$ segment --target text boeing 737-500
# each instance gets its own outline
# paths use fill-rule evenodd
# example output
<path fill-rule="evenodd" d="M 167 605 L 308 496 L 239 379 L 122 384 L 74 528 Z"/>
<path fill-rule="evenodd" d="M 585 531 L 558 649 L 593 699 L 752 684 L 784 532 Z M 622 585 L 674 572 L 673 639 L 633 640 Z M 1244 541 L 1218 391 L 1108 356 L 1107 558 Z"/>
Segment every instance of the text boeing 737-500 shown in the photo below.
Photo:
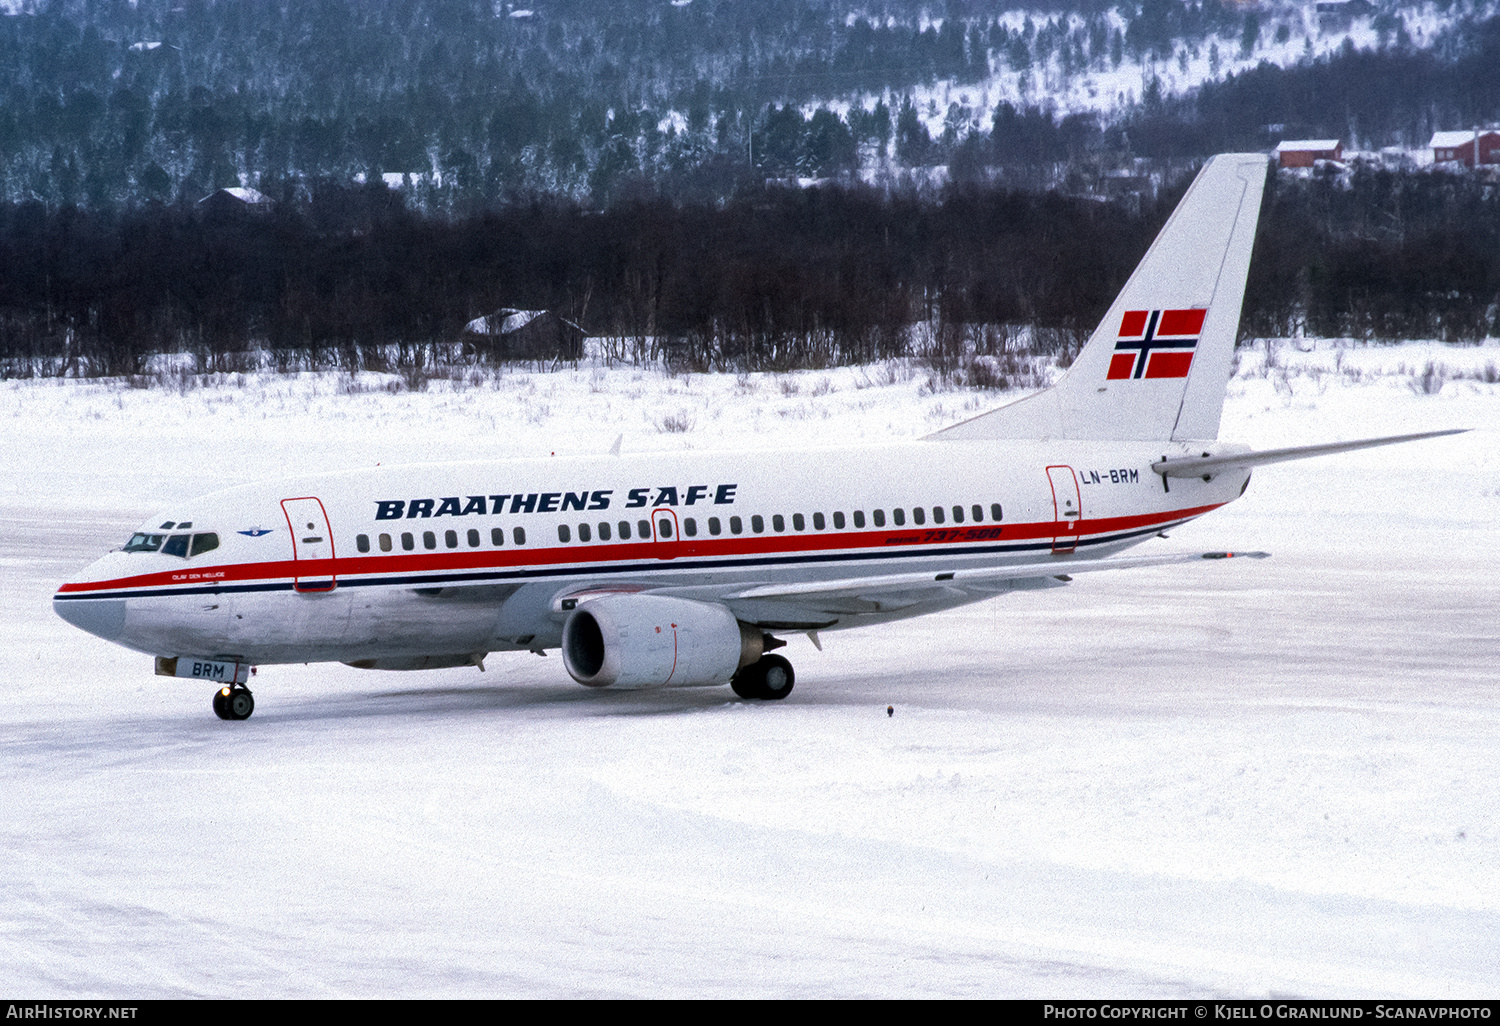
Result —
<path fill-rule="evenodd" d="M 494 651 L 561 649 L 568 674 L 590 687 L 634 688 L 730 684 L 744 698 L 783 699 L 794 683 L 778 634 L 871 626 L 1018 591 L 1060 587 L 1078 573 L 1228 556 L 1224 553 L 1122 557 L 1115 554 L 1242 495 L 1255 465 L 1447 433 L 1443 432 L 1257 452 L 1216 441 L 1267 168 L 1262 155 L 1223 155 L 1209 160 L 1068 372 L 1052 388 L 905 445 L 785 452 L 724 452 L 439 464 L 381 468 L 240 486 L 176 504 L 143 524 L 124 547 L 101 558 L 56 593 L 53 606 L 64 619 L 105 639 L 157 657 L 157 673 L 213 681 L 215 711 L 226 719 L 246 719 L 255 705 L 245 685 L 251 665 L 337 660 L 362 668 L 401 670 L 476 665 Z"/>

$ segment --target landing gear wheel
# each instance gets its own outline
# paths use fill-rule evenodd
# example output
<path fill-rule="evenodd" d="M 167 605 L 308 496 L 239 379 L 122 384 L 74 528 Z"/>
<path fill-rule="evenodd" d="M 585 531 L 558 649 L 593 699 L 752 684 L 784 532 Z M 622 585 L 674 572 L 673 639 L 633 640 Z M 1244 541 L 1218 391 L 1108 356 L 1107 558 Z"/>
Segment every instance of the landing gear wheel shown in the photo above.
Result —
<path fill-rule="evenodd" d="M 777 700 L 786 698 L 792 692 L 795 676 L 792 666 L 788 660 L 778 655 L 764 655 L 759 662 L 764 668 L 761 673 L 761 692 L 759 696 L 764 699 Z"/>
<path fill-rule="evenodd" d="M 249 718 L 254 709 L 254 699 L 250 691 L 242 686 L 232 687 L 224 687 L 215 692 L 213 703 L 214 712 L 223 720 L 244 720 Z"/>
<path fill-rule="evenodd" d="M 759 663 L 754 663 L 741 668 L 730 681 L 731 687 L 735 694 L 744 699 L 752 699 L 758 697 L 759 677 Z"/>
<path fill-rule="evenodd" d="M 756 662 L 744 667 L 731 679 L 731 688 L 742 698 L 751 699 L 778 700 L 786 697 L 792 692 L 794 681 L 794 671 L 789 661 L 779 655 L 766 655 Z"/>

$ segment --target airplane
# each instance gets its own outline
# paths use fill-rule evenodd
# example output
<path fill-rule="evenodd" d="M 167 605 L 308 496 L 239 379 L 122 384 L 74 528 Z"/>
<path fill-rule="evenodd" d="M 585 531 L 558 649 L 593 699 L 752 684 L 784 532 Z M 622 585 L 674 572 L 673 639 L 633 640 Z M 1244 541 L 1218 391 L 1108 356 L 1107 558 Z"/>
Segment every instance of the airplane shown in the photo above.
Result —
<path fill-rule="evenodd" d="M 891 622 L 1016 592 L 1065 586 L 1076 574 L 1230 557 L 1228 552 L 1119 556 L 1120 552 L 1239 498 L 1257 465 L 1455 433 L 1442 431 L 1261 451 L 1217 440 L 1268 164 L 1261 154 L 1226 154 L 1208 160 L 1082 350 L 1054 386 L 915 441 L 875 446 L 777 451 L 623 454 L 618 441 L 608 455 L 381 467 L 238 486 L 170 505 L 54 594 L 54 610 L 72 625 L 155 658 L 160 675 L 213 682 L 213 709 L 223 720 L 246 720 L 255 707 L 248 680 L 252 666 L 327 661 L 384 671 L 477 666 L 492 652 L 561 650 L 567 673 L 595 689 L 730 685 L 742 699 L 783 700 L 793 689 L 795 670 L 778 650 L 788 634 L 805 634 L 821 649 L 820 633 Z"/>

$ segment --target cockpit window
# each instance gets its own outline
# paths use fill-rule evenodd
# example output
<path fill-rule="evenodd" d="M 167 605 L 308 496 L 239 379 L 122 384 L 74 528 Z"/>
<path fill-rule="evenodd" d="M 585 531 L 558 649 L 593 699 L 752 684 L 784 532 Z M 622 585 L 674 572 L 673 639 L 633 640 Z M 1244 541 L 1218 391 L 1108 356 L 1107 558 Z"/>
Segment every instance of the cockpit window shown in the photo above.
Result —
<path fill-rule="evenodd" d="M 185 558 L 202 554 L 218 548 L 220 544 L 219 536 L 215 533 L 179 534 L 168 536 L 158 533 L 136 532 L 122 549 L 126 552 L 157 552 Z"/>
<path fill-rule="evenodd" d="M 170 521 L 162 523 L 159 529 L 164 531 L 174 528 L 176 522 Z"/>

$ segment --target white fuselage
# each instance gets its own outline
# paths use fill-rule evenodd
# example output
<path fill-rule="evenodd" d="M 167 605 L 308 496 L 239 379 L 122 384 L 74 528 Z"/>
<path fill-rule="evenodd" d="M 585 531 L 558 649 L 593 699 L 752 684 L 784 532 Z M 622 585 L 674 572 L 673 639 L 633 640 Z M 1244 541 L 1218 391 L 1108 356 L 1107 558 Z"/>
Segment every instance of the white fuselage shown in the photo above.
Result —
<path fill-rule="evenodd" d="M 378 468 L 235 487 L 170 507 L 141 527 L 142 533 L 216 535 L 217 546 L 198 555 L 116 550 L 60 589 L 53 603 L 61 616 L 102 637 L 151 655 L 229 658 L 251 663 L 334 661 L 389 668 L 454 665 L 443 657 L 557 647 L 571 596 L 664 589 L 712 602 L 754 586 L 871 577 L 915 570 L 952 571 L 1054 560 L 1060 576 L 1074 558 L 1107 556 L 1230 501 L 1243 491 L 1249 471 L 1165 482 L 1149 466 L 1165 456 L 1199 455 L 1214 444 L 1078 441 L 1016 442 L 923 441 L 894 446 L 773 452 L 717 452 L 537 459 Z M 812 604 L 739 598 L 727 603 L 738 620 L 769 632 L 838 629 L 908 617 L 989 597 L 1004 588 L 949 586 Z"/>

